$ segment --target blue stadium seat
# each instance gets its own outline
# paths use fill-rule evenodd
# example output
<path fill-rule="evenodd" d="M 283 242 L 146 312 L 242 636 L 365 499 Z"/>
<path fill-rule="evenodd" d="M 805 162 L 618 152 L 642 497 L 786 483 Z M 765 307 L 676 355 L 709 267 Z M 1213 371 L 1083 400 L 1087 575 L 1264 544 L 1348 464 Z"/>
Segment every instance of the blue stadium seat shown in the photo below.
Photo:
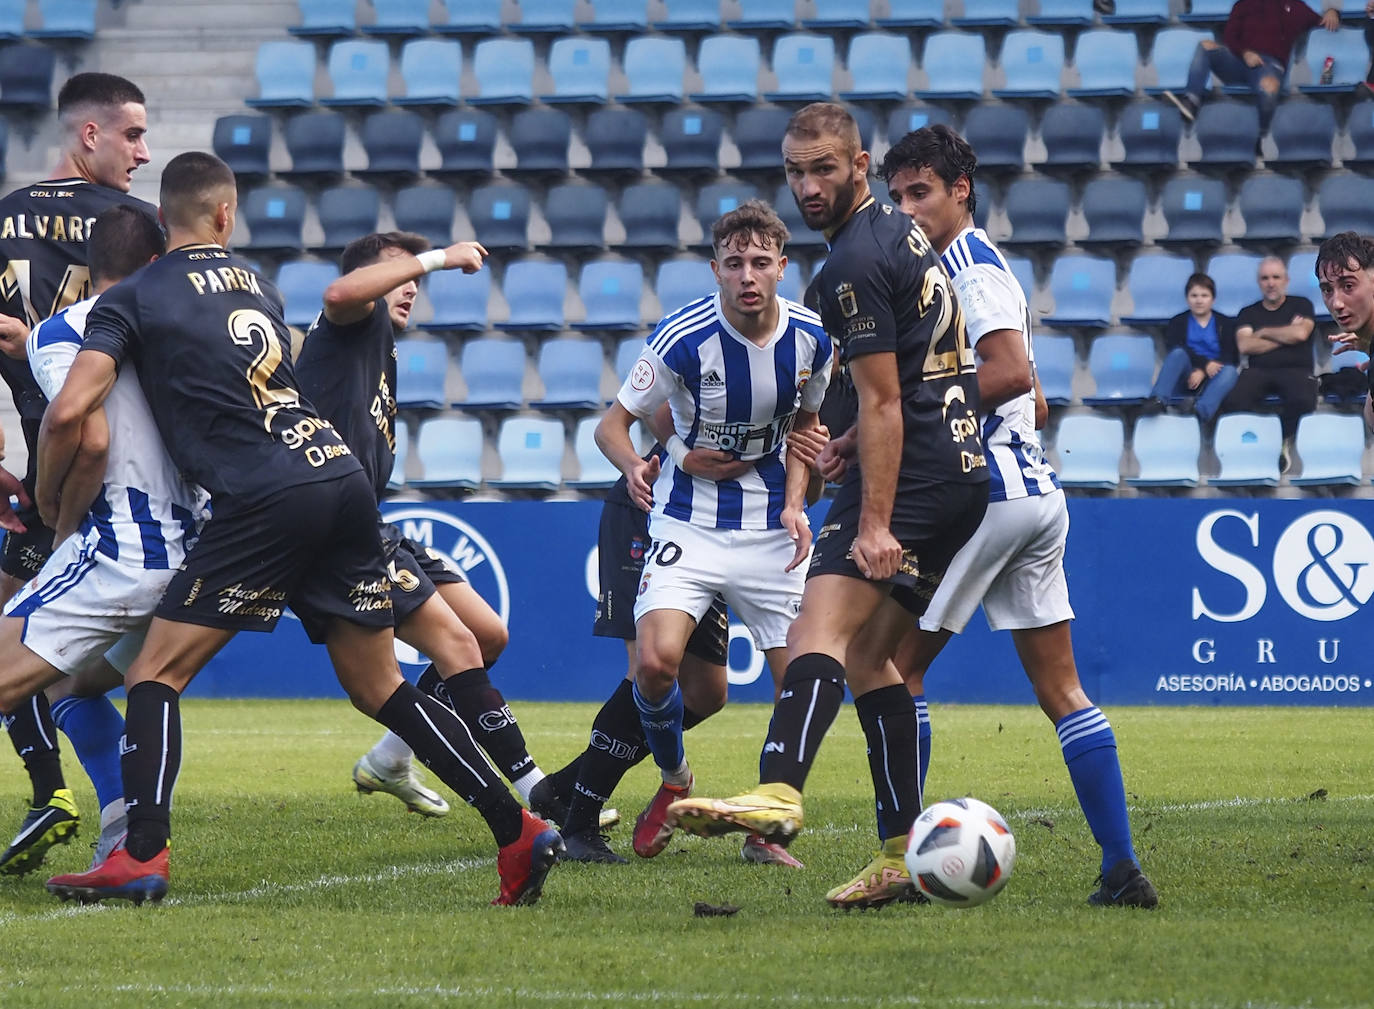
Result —
<path fill-rule="evenodd" d="M 1204 104 L 1198 113 L 1194 126 L 1194 134 L 1201 148 L 1201 155 L 1193 164 L 1218 169 L 1253 169 L 1256 159 L 1256 148 L 1260 138 L 1258 111 L 1253 102 L 1218 101 Z"/>
<path fill-rule="evenodd" d="M 665 32 L 710 32 L 719 31 L 722 26 L 720 4 L 720 0 L 662 0 L 666 13 L 666 17 L 653 23 L 655 29 Z"/>
<path fill-rule="evenodd" d="M 1103 23 L 1115 25 L 1162 25 L 1170 20 L 1169 0 L 1115 0 L 1114 13 L 1102 15 Z"/>
<path fill-rule="evenodd" d="M 1040 245 L 1061 246 L 1066 242 L 1065 228 L 1070 206 L 1069 186 L 1061 181 L 1031 178 L 1015 180 L 1008 187 L 1004 201 L 1004 209 L 1012 226 L 1012 234 L 1001 243 L 1008 246 Z"/>
<path fill-rule="evenodd" d="M 1077 254 L 1065 254 L 1054 260 L 1050 281 L 1050 288 L 1056 310 L 1042 320 L 1046 325 L 1064 328 L 1077 327 L 1104 328 L 1110 324 L 1112 299 L 1115 289 L 1115 263 L 1109 259 Z"/>
<path fill-rule="evenodd" d="M 691 301 L 712 293 L 716 290 L 717 284 L 709 264 L 705 259 L 679 259 L 664 261 L 659 265 L 654 286 L 655 292 L 664 315 L 671 313 Z"/>
<path fill-rule="evenodd" d="M 883 28 L 915 28 L 938 29 L 944 26 L 944 0 L 889 0 L 888 5 L 889 12 L 887 16 L 875 18 L 875 24 Z"/>
<path fill-rule="evenodd" d="M 215 154 L 223 160 L 241 181 L 252 181 L 270 174 L 269 156 L 272 133 L 272 120 L 267 115 L 224 115 L 216 120 L 212 144 Z"/>
<path fill-rule="evenodd" d="M 1354 148 L 1353 156 L 1342 159 L 1345 168 L 1367 171 L 1374 167 L 1374 103 L 1362 102 L 1353 105 L 1346 122 L 1346 127 Z"/>
<path fill-rule="evenodd" d="M 1320 413 L 1311 413 L 1300 418 L 1295 438 L 1295 447 L 1302 461 L 1301 476 L 1290 478 L 1290 483 L 1297 486 L 1341 485 L 1358 485 L 1363 483 L 1362 461 L 1365 445 L 1365 432 L 1362 418 L 1355 415 Z"/>
<path fill-rule="evenodd" d="M 965 0 L 963 7 L 964 12 L 962 16 L 952 18 L 950 22 L 957 27 L 976 28 L 989 28 L 1014 27 L 1019 21 L 1019 5 L 1017 0 Z"/>
<path fill-rule="evenodd" d="M 1067 102 L 1054 104 L 1046 109 L 1041 121 L 1041 138 L 1047 150 L 1047 159 L 1036 166 L 1045 171 L 1077 173 L 1085 170 L 1094 171 L 1101 161 L 1101 147 L 1106 128 L 1106 117 L 1102 108 L 1092 105 Z"/>
<path fill-rule="evenodd" d="M 606 489 L 614 485 L 621 475 L 618 469 L 608 460 L 595 443 L 594 432 L 600 419 L 597 415 L 580 418 L 577 424 L 574 437 L 574 453 L 578 463 L 579 477 L 565 482 L 569 488 L 582 490 Z"/>
<path fill-rule="evenodd" d="M 1124 157 L 1113 166 L 1127 170 L 1138 170 L 1152 173 L 1173 171 L 1179 163 L 1179 144 L 1182 134 L 1182 117 L 1176 107 L 1156 101 L 1140 101 L 1131 103 L 1120 112 L 1118 119 L 1119 134 L 1124 148 Z"/>
<path fill-rule="evenodd" d="M 396 391 L 397 406 L 402 409 L 442 409 L 447 405 L 446 386 L 448 367 L 448 354 L 445 342 L 441 339 L 404 338 L 396 341 L 397 386 Z"/>
<path fill-rule="evenodd" d="M 1233 4 L 1232 0 L 1191 0 L 1189 12 L 1179 15 L 1179 20 L 1185 23 L 1218 24 L 1225 22 L 1229 16 Z"/>
<path fill-rule="evenodd" d="M 904 101 L 910 93 L 908 82 L 909 70 L 914 61 L 910 40 L 901 35 L 881 32 L 856 35 L 851 39 L 848 52 L 847 66 L 851 79 L 851 87 L 838 93 L 843 101 Z"/>
<path fill-rule="evenodd" d="M 364 119 L 360 133 L 360 138 L 368 160 L 367 168 L 354 174 L 373 176 L 386 176 L 394 180 L 411 179 L 420 173 L 419 156 L 425 133 L 424 122 L 418 113 L 406 110 L 387 110 L 370 114 Z"/>
<path fill-rule="evenodd" d="M 407 481 L 410 487 L 427 489 L 476 489 L 482 481 L 481 464 L 484 440 L 481 422 L 475 419 L 451 417 L 437 417 L 426 421 L 420 425 L 416 442 L 416 453 L 423 471 L 422 477 Z"/>
<path fill-rule="evenodd" d="M 523 385 L 526 361 L 525 349 L 521 341 L 486 338 L 478 338 L 465 342 L 460 359 L 460 369 L 469 394 L 453 406 L 469 410 L 502 410 L 519 408 L 523 402 Z"/>
<path fill-rule="evenodd" d="M 375 16 L 373 23 L 362 26 L 362 31 L 369 35 L 399 38 L 409 38 L 429 33 L 429 0 L 372 0 Z"/>
<path fill-rule="evenodd" d="M 389 70 L 389 56 L 386 43 L 378 40 L 346 39 L 332 43 L 327 66 L 333 89 L 331 97 L 321 99 L 321 104 L 328 107 L 371 108 L 381 107 L 387 104 L 387 82 Z"/>
<path fill-rule="evenodd" d="M 305 108 L 314 105 L 314 83 L 316 60 L 314 47 L 309 41 L 266 41 L 258 47 L 255 69 L 259 93 L 257 97 L 244 99 L 249 106 L 260 108 Z"/>
<path fill-rule="evenodd" d="M 1140 487 L 1198 487 L 1200 480 L 1198 462 L 1201 449 L 1201 432 L 1197 417 L 1190 414 L 1185 416 L 1163 415 L 1141 417 L 1136 424 L 1133 437 L 1133 448 L 1140 466 L 1139 475 L 1126 478 L 1129 485 Z"/>
<path fill-rule="evenodd" d="M 916 89 L 915 96 L 925 99 L 939 99 L 980 100 L 983 94 L 984 67 L 988 61 L 983 37 L 979 34 L 940 31 L 929 34 L 926 38 L 921 61 L 927 80 L 925 87 Z"/>
<path fill-rule="evenodd" d="M 618 382 L 622 384 L 628 376 L 645 345 L 645 338 L 634 336 L 621 340 L 617 345 L 615 360 L 615 370 Z"/>
<path fill-rule="evenodd" d="M 530 34 L 569 34 L 573 32 L 575 25 L 574 11 L 576 6 L 576 0 L 519 0 L 520 20 L 505 26 L 508 31 Z"/>
<path fill-rule="evenodd" d="M 976 104 L 969 111 L 965 119 L 963 135 L 977 153 L 979 169 L 990 174 L 1006 173 L 1020 173 L 1024 167 L 1024 148 L 1029 128 L 1029 115 L 1023 107 L 1009 104 Z"/>
<path fill-rule="evenodd" d="M 474 274 L 466 274 L 460 269 L 441 269 L 425 277 L 425 295 L 433 312 L 429 319 L 419 324 L 420 329 L 446 333 L 484 333 L 488 327 L 486 320 L 486 302 L 492 299 L 492 269 L 480 269 Z"/>
<path fill-rule="evenodd" d="M 1312 77 L 1311 83 L 1300 85 L 1299 91 L 1309 94 L 1333 94 L 1346 95 L 1364 80 L 1370 61 L 1370 52 L 1362 31 L 1356 28 L 1342 28 L 1335 32 L 1316 30 L 1308 32 L 1303 60 Z M 1318 77 L 1327 57 L 1333 60 L 1333 77 L 1331 84 L 1320 84 Z"/>
<path fill-rule="evenodd" d="M 640 330 L 642 323 L 640 305 L 643 282 L 643 270 L 638 262 L 606 260 L 586 263 L 582 268 L 579 281 L 579 294 L 586 311 L 584 321 L 573 323 L 573 328 L 580 330 L 610 332 Z"/>
<path fill-rule="evenodd" d="M 1219 243 L 1223 240 L 1222 223 L 1227 207 L 1227 193 L 1225 183 L 1220 180 L 1200 177 L 1176 177 L 1167 182 L 1162 192 L 1160 203 L 1169 231 L 1160 242 L 1175 243 Z"/>
<path fill-rule="evenodd" d="M 433 131 L 435 143 L 441 155 L 441 165 L 433 174 L 439 175 L 460 173 L 469 177 L 473 173 L 489 175 L 494 171 L 494 150 L 497 134 L 497 120 L 492 114 L 480 109 L 462 109 L 443 113 L 437 120 Z"/>
<path fill-rule="evenodd" d="M 720 167 L 719 149 L 724 130 L 724 118 L 715 110 L 689 106 L 670 110 L 664 115 L 659 130 L 659 139 L 666 155 L 666 164 L 658 170 L 660 174 L 702 174 L 717 175 Z M 774 171 L 779 167 L 781 153 L 775 148 L 774 157 Z"/>
<path fill-rule="evenodd" d="M 1027 17 L 1027 23 L 1035 27 L 1086 27 L 1093 23 L 1094 15 L 1092 0 L 1039 0 L 1035 13 Z"/>
<path fill-rule="evenodd" d="M 249 241 L 236 243 L 240 248 L 258 251 L 299 251 L 302 247 L 302 232 L 306 209 L 306 194 L 299 187 L 288 185 L 270 185 L 253 189 L 245 197 L 241 206 L 242 219 L 249 229 Z"/>
<path fill-rule="evenodd" d="M 1314 305 L 1317 322 L 1328 322 L 1332 319 L 1323 301 L 1315 273 L 1316 252 L 1314 251 L 1297 252 L 1290 256 L 1287 265 L 1289 277 L 1288 295 L 1306 297 Z M 1333 368 L 1345 367 L 1355 355 L 1349 353 L 1333 356 Z"/>
<path fill-rule="evenodd" d="M 1135 35 L 1129 31 L 1089 30 L 1078 35 L 1074 50 L 1074 63 L 1079 75 L 1079 87 L 1067 89 L 1069 96 L 1083 98 L 1114 98 L 1131 96 L 1136 90 L 1136 66 L 1139 61 L 1139 51 Z"/>
<path fill-rule="evenodd" d="M 617 206 L 618 215 L 626 232 L 626 237 L 622 243 L 625 247 L 648 249 L 676 249 L 679 245 L 679 223 L 681 208 L 681 194 L 676 186 L 666 182 L 647 182 L 628 186 L 623 191 Z"/>
<path fill-rule="evenodd" d="M 509 310 L 507 321 L 495 323 L 497 329 L 512 331 L 531 331 L 554 332 L 564 329 L 564 314 L 563 310 L 567 277 L 566 267 L 560 262 L 536 260 L 516 260 L 506 267 L 502 288 Z"/>
<path fill-rule="evenodd" d="M 593 5 L 593 16 L 588 20 L 578 20 L 577 27 L 582 31 L 592 33 L 643 33 L 648 31 L 648 0 L 597 0 Z"/>
<path fill-rule="evenodd" d="M 1121 324 L 1131 326 L 1162 326 L 1173 316 L 1186 309 L 1186 297 L 1185 286 L 1189 277 L 1197 270 L 1190 255 L 1149 255 L 1139 254 L 1132 259 L 1127 281 L 1127 288 L 1133 304 L 1130 314 L 1121 316 Z"/>
<path fill-rule="evenodd" d="M 1277 486 L 1280 481 L 1279 465 L 1282 441 L 1281 422 L 1277 416 L 1248 413 L 1230 413 L 1217 418 L 1214 439 L 1214 449 L 1220 464 L 1220 473 L 1207 481 L 1211 486 L 1222 487 L 1245 486 Z"/>
<path fill-rule="evenodd" d="M 813 0 L 814 17 L 802 19 L 802 26 L 808 29 L 820 29 L 833 30 L 837 29 L 860 30 L 869 27 L 868 5 L 861 0 L 857 3 L 853 0 Z"/>
<path fill-rule="evenodd" d="M 1124 334 L 1109 334 L 1096 336 L 1091 343 L 1089 353 L 1089 366 L 1096 388 L 1094 395 L 1083 397 L 1084 404 L 1096 407 L 1138 406 L 1148 398 L 1153 384 L 1155 369 L 1154 341 L 1148 336 Z"/>
<path fill-rule="evenodd" d="M 334 263 L 306 261 L 283 262 L 274 280 L 284 302 L 284 320 L 289 324 L 303 329 L 308 327 L 318 315 L 322 307 L 324 290 L 340 275 L 337 267 Z"/>
<path fill-rule="evenodd" d="M 525 173 L 549 173 L 560 176 L 567 174 L 569 167 L 569 152 L 572 133 L 572 121 L 568 113 L 559 108 L 536 107 L 522 110 L 512 117 L 508 129 L 508 139 L 516 157 L 516 165 L 510 171 Z"/>
<path fill-rule="evenodd" d="M 532 43 L 529 39 L 487 38 L 477 43 L 473 57 L 473 69 L 478 85 L 478 94 L 467 99 L 472 105 L 527 105 L 533 102 L 532 85 L 534 69 L 534 52 Z"/>
<path fill-rule="evenodd" d="M 600 390 L 602 372 L 605 364 L 603 352 L 599 341 L 573 338 L 553 338 L 541 343 L 537 368 L 545 390 L 545 397 L 531 402 L 532 407 L 542 410 L 601 410 L 606 404 Z"/>
<path fill-rule="evenodd" d="M 605 189 L 599 185 L 583 183 L 569 183 L 555 186 L 549 190 L 544 203 L 544 215 L 551 232 L 550 238 L 544 245 L 549 248 L 583 251 L 601 249 L 605 244 L 603 232 L 610 199 Z"/>
<path fill-rule="evenodd" d="M 1078 243 L 1092 245 L 1106 243 L 1116 246 L 1137 245 L 1143 243 L 1143 223 L 1147 202 L 1146 186 L 1141 180 L 1128 178 L 1099 177 L 1088 182 L 1083 191 L 1082 209 L 1088 228 L 1088 235 Z"/>
<path fill-rule="evenodd" d="M 1073 337 L 1054 333 L 1036 332 L 1033 337 L 1033 341 L 1036 375 L 1040 382 L 1042 392 L 1049 406 L 1066 406 L 1072 402 L 1073 395 L 1072 388 L 1077 356 Z"/>
<path fill-rule="evenodd" d="M 498 34 L 503 30 L 501 12 L 502 0 L 444 0 L 446 16 L 444 21 L 431 24 L 432 31 L 442 35 L 467 35 L 482 36 Z"/>
<path fill-rule="evenodd" d="M 404 418 L 397 417 L 394 422 L 393 431 L 395 445 L 393 467 L 387 486 L 391 490 L 398 490 L 404 487 L 406 480 L 406 469 L 410 446 L 410 439 L 409 426 Z"/>
<path fill-rule="evenodd" d="M 1120 484 L 1120 459 L 1124 445 L 1124 426 L 1121 418 L 1092 415 L 1069 415 L 1060 421 L 1055 441 L 1059 462 L 1057 470 L 1061 486 L 1072 488 L 1113 490 Z"/>
<path fill-rule="evenodd" d="M 450 39 L 419 38 L 407 41 L 401 50 L 400 69 L 405 94 L 392 99 L 395 105 L 433 108 L 453 107 L 460 103 L 460 82 L 462 71 L 462 53 L 460 44 Z"/>
<path fill-rule="evenodd" d="M 17 41 L 23 38 L 25 34 L 25 17 L 27 5 L 27 0 L 0 0 L 0 42 L 10 42 Z"/>
<path fill-rule="evenodd" d="M 624 51 L 623 66 L 628 85 L 627 92 L 616 97 L 620 103 L 676 104 L 683 100 L 686 68 L 686 48 L 682 38 L 638 37 L 628 40 Z"/>
<path fill-rule="evenodd" d="M 37 0 L 40 26 L 27 33 L 32 37 L 38 39 L 71 40 L 92 40 L 96 33 L 96 0 Z"/>
<path fill-rule="evenodd" d="M 513 417 L 502 421 L 497 440 L 497 451 L 502 465 L 502 476 L 488 481 L 494 487 L 515 490 L 556 491 L 561 482 L 562 459 L 565 446 L 565 430 L 559 420 Z"/>
<path fill-rule="evenodd" d="M 1300 223 L 1304 207 L 1304 184 L 1293 177 L 1274 175 L 1255 175 L 1247 178 L 1241 187 L 1237 204 L 1246 225 L 1242 242 L 1262 242 L 1267 245 L 1295 243 L 1302 239 Z"/>
<path fill-rule="evenodd" d="M 772 205 L 787 228 L 790 236 L 786 248 L 789 255 L 793 255 L 797 250 L 810 250 L 821 251 L 827 246 L 822 232 L 812 230 L 805 222 L 788 186 L 785 181 L 777 186 Z M 870 180 L 871 187 L 881 186 L 881 182 L 875 178 Z"/>
<path fill-rule="evenodd" d="M 317 211 L 324 238 L 319 248 L 334 251 L 340 250 L 353 240 L 377 231 L 380 208 L 380 197 L 376 189 L 371 186 L 343 185 L 329 188 L 320 193 L 317 204 Z"/>
<path fill-rule="evenodd" d="M 791 114 L 790 110 L 774 106 L 754 106 L 741 110 L 736 118 L 732 134 L 741 159 L 737 171 L 742 173 L 755 172 L 764 174 L 770 181 L 776 177 L 779 170 L 781 143 Z"/>
<path fill-rule="evenodd" d="M 975 227 L 986 230 L 994 200 L 993 191 L 989 182 L 984 178 L 976 178 L 973 190 L 975 208 L 973 214 Z"/>
<path fill-rule="evenodd" d="M 1332 149 L 1337 130 L 1334 109 L 1329 103 L 1317 102 L 1285 101 L 1280 104 L 1270 125 L 1270 133 L 1277 150 L 1276 156 L 1266 159 L 1267 166 L 1273 168 L 1294 168 L 1305 170 L 1330 167 L 1332 160 Z"/>
<path fill-rule="evenodd" d="M 553 84 L 553 91 L 540 96 L 545 103 L 594 105 L 606 103 L 609 96 L 610 44 L 606 39 L 576 36 L 554 40 L 548 58 L 548 68 Z"/>
<path fill-rule="evenodd" d="M 1259 292 L 1257 282 L 1258 266 L 1262 256 L 1251 253 L 1217 253 L 1210 258 L 1204 271 L 1212 278 L 1218 290 L 1214 305 L 1216 311 L 1232 316 L 1237 315 L 1242 308 L 1259 300 Z"/>
<path fill-rule="evenodd" d="M 453 223 L 456 207 L 456 195 L 450 186 L 414 185 L 397 190 L 391 202 L 396 227 L 401 230 L 417 233 L 425 237 L 437 248 L 443 248 L 453 243 Z"/>
<path fill-rule="evenodd" d="M 895 108 L 889 114 L 887 125 L 887 140 L 889 145 L 894 144 L 908 133 L 930 125 L 941 123 L 955 127 L 954 118 L 945 108 L 933 105 L 914 104 Z"/>
<path fill-rule="evenodd" d="M 344 174 L 343 154 L 346 132 L 346 122 L 342 114 L 331 112 L 312 112 L 295 115 L 286 120 L 284 128 L 284 139 L 291 161 L 290 169 L 278 173 L 287 176 L 310 177 L 320 182 Z"/>
<path fill-rule="evenodd" d="M 1199 42 L 1213 39 L 1213 32 L 1201 29 L 1175 28 L 1163 28 L 1155 34 L 1148 61 L 1154 68 L 1155 84 L 1144 89 L 1149 94 L 1158 94 L 1164 90 L 1182 91 L 1186 85 L 1189 70 Z"/>
<path fill-rule="evenodd" d="M 760 65 L 760 48 L 757 38 L 729 35 L 714 35 L 703 38 L 698 52 L 697 67 L 705 89 L 692 94 L 692 100 L 705 103 L 750 104 L 758 99 L 757 81 Z"/>
<path fill-rule="evenodd" d="M 591 163 L 580 171 L 585 174 L 620 174 L 638 176 L 644 169 L 644 152 L 648 131 L 647 119 L 636 109 L 614 107 L 593 110 L 588 117 L 581 138 L 590 153 Z"/>
<path fill-rule="evenodd" d="M 508 183 L 492 183 L 473 190 L 467 201 L 467 211 L 477 239 L 487 250 L 523 249 L 528 246 L 527 230 L 530 212 L 530 201 L 528 191 L 524 186 Z"/>
<path fill-rule="evenodd" d="M 1065 62 L 1064 41 L 1062 35 L 1028 29 L 1009 32 L 1003 42 L 1000 61 L 1005 78 L 1004 87 L 992 89 L 994 95 L 1001 98 L 1034 99 L 1056 99 L 1062 94 L 1061 77 Z"/>
<path fill-rule="evenodd" d="M 765 92 L 764 97 L 770 101 L 804 102 L 829 101 L 832 96 L 831 84 L 834 68 L 834 39 L 825 35 L 799 34 L 783 34 L 775 40 L 772 55 L 772 69 L 778 85 L 776 90 Z"/>
<path fill-rule="evenodd" d="M 795 0 L 751 0 L 740 6 L 741 17 L 726 21 L 726 27 L 732 31 L 743 32 L 753 32 L 791 29 L 795 23 Z"/>
<path fill-rule="evenodd" d="M 492 280 L 492 270 L 485 268 L 468 275 L 459 270 L 437 271 L 428 275 L 424 283 L 425 292 L 432 309 L 431 319 L 418 324 L 422 330 L 436 331 L 485 332 L 488 328 L 488 305 Z"/>
<path fill-rule="evenodd" d="M 1028 304 L 1031 302 L 1035 287 L 1034 274 L 1034 267 L 1031 261 L 1026 257 L 1014 255 L 1003 256 L 1007 261 L 1013 275 L 1021 287 Z M 980 195 L 980 202 L 979 213 L 986 213 L 985 206 Z"/>
<path fill-rule="evenodd" d="M 722 181 L 705 186 L 699 191 L 696 204 L 696 216 L 703 232 L 703 238 L 697 245 L 708 248 L 711 244 L 711 231 L 713 223 L 722 215 L 736 208 L 745 201 L 759 196 L 757 189 L 750 184 L 731 181 Z"/>
<path fill-rule="evenodd" d="M 292 35 L 309 38 L 328 39 L 352 36 L 356 34 L 357 26 L 354 0 L 298 0 L 298 6 L 301 16 L 301 24 L 287 29 Z"/>
<path fill-rule="evenodd" d="M 1344 231 L 1356 231 L 1365 235 L 1374 233 L 1374 180 L 1365 176 L 1347 173 L 1331 175 L 1322 182 L 1318 190 L 1318 205 L 1323 219 L 1325 237 L 1330 237 Z"/>

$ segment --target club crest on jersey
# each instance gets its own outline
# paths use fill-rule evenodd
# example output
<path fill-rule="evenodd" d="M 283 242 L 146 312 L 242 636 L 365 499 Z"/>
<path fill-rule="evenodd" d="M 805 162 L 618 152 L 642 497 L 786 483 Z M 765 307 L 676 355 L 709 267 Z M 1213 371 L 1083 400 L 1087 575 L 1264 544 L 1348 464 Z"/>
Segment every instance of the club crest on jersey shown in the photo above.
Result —
<path fill-rule="evenodd" d="M 857 302 L 857 297 L 852 285 L 847 281 L 837 286 L 835 291 L 843 318 L 851 318 L 857 315 L 859 310 Z"/>
<path fill-rule="evenodd" d="M 635 536 L 630 540 L 629 554 L 631 558 L 636 561 L 640 561 L 644 558 L 646 546 L 646 541 L 641 537 Z"/>

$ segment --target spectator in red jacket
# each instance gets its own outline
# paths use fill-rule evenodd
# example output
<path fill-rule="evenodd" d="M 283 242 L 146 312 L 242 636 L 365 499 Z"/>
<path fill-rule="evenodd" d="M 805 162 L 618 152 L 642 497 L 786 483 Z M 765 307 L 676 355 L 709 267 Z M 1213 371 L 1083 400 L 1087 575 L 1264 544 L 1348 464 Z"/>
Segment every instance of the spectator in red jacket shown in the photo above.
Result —
<path fill-rule="evenodd" d="M 1256 96 L 1262 134 L 1267 130 L 1278 103 L 1280 91 L 1294 44 L 1302 34 L 1320 24 L 1330 31 L 1338 30 L 1340 23 L 1339 0 L 1319 16 L 1302 0 L 1237 0 L 1224 26 L 1221 43 L 1209 39 L 1199 43 L 1191 65 L 1185 93 L 1180 94 L 1170 91 L 1163 92 L 1190 122 L 1195 118 L 1213 73 L 1225 84 L 1249 84 Z"/>

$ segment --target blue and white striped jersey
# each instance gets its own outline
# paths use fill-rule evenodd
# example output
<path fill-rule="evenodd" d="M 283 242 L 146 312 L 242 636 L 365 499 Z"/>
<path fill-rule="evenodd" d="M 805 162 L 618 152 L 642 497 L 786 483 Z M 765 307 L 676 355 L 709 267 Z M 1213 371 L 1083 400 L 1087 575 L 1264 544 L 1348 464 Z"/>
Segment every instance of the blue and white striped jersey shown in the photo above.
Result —
<path fill-rule="evenodd" d="M 104 484 L 82 526 L 82 532 L 98 529 L 97 551 L 115 561 L 149 570 L 176 569 L 183 561 L 187 538 L 194 538 L 205 518 L 206 492 L 183 479 L 168 456 L 143 393 L 133 363 L 126 360 L 104 405 L 110 436 Z M 48 399 L 55 399 L 81 346 L 87 318 L 95 297 L 74 304 L 36 326 L 28 337 L 27 350 L 33 374 Z"/>
<path fill-rule="evenodd" d="M 1004 257 L 981 228 L 965 228 L 940 256 L 962 308 L 970 341 L 976 350 L 977 341 L 989 333 L 1001 330 L 1018 330 L 1022 335 L 1027 355 L 1034 371 L 1030 315 L 1025 296 Z M 991 483 L 989 501 L 999 501 L 1051 493 L 1060 488 L 1057 476 L 1047 460 L 1035 426 L 1035 399 L 1033 391 L 1012 399 L 982 415 L 982 430 Z"/>
<path fill-rule="evenodd" d="M 833 350 L 816 312 L 781 297 L 778 328 L 765 346 L 757 346 L 737 332 L 723 316 L 718 294 L 691 302 L 663 319 L 652 333 L 617 397 L 630 413 L 646 419 L 665 401 L 670 404 L 675 431 L 690 448 L 720 449 L 757 465 L 737 480 L 716 482 L 682 473 L 666 456 L 654 492 L 654 512 L 707 527 L 751 530 L 780 528 L 785 486 L 784 445 L 797 411 L 818 412 L 828 384 Z"/>

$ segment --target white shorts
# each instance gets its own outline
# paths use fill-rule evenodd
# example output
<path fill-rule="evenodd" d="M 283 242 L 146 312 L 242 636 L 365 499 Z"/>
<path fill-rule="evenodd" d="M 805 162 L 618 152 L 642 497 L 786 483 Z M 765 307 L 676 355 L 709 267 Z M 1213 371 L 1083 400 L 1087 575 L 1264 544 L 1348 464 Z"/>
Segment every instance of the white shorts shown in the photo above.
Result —
<path fill-rule="evenodd" d="M 26 621 L 20 638 L 27 647 L 64 674 L 73 675 L 85 668 L 90 661 L 103 655 L 131 631 L 142 635 L 175 570 L 147 570 L 123 565 L 96 551 L 100 530 L 92 528 L 85 537 L 71 535 L 57 547 L 37 576 L 25 584 L 5 606 L 3 614 Z"/>
<path fill-rule="evenodd" d="M 788 628 L 799 611 L 807 564 L 805 560 L 789 573 L 783 569 L 791 562 L 795 548 L 786 530 L 733 530 L 702 527 L 666 516 L 651 516 L 649 528 L 652 546 L 645 559 L 634 610 L 636 622 L 652 610 L 673 609 L 686 612 L 699 622 L 718 592 L 752 633 L 757 648 L 766 649 L 785 646 Z"/>
<path fill-rule="evenodd" d="M 973 536 L 956 555 L 919 624 L 923 630 L 961 633 L 981 602 L 992 631 L 1046 627 L 1075 617 L 1069 602 L 1063 563 L 1069 520 L 1064 492 L 1057 492 L 989 503 L 984 519 Z"/>

